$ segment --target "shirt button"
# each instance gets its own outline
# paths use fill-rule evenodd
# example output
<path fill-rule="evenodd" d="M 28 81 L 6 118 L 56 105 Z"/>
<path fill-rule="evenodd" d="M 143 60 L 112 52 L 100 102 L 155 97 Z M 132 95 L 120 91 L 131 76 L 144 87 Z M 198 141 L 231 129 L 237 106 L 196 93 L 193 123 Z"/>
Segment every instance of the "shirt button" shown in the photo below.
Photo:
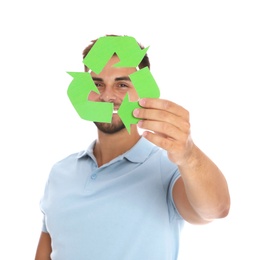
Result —
<path fill-rule="evenodd" d="M 92 180 L 95 180 L 97 178 L 97 174 L 92 174 L 91 177 Z"/>

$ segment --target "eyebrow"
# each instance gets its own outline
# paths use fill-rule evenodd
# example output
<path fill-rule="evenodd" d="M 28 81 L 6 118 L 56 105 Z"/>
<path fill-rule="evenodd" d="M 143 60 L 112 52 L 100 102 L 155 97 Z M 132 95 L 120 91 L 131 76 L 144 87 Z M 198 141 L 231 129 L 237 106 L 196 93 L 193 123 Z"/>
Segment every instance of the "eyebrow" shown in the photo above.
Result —
<path fill-rule="evenodd" d="M 121 81 L 122 80 L 131 81 L 129 77 L 125 76 L 121 76 L 123 77 L 119 77 L 115 78 L 115 81 Z M 98 77 L 93 77 L 91 78 L 95 81 L 99 81 L 103 82 L 103 79 Z"/>

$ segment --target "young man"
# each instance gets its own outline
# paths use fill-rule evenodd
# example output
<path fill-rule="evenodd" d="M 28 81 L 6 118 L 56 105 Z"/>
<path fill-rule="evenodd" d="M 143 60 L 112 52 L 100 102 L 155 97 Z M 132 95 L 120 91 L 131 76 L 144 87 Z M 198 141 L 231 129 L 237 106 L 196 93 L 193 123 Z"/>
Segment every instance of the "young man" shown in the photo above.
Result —
<path fill-rule="evenodd" d="M 35 260 L 171 260 L 176 260 L 179 254 L 180 233 L 185 221 L 195 224 L 204 224 L 227 216 L 230 208 L 230 198 L 227 183 L 221 171 L 200 149 L 193 141 L 190 135 L 189 111 L 171 101 L 157 98 L 139 98 L 136 90 L 128 76 L 137 71 L 135 67 L 113 67 L 120 60 L 115 53 L 98 75 L 90 70 L 91 76 L 100 93 L 90 92 L 88 99 L 94 102 L 113 102 L 114 110 L 111 123 L 96 122 L 98 137 L 86 151 L 70 155 L 54 165 L 50 173 L 41 204 L 41 209 L 44 215 L 44 223 L 36 253 Z M 133 115 L 142 120 L 130 126 L 129 134 L 117 112 L 127 92 L 131 101 L 139 101 L 140 108 L 134 110 Z M 139 69 L 151 66 L 146 54 L 139 65 Z M 84 59 L 96 41 L 92 42 L 83 52 Z M 144 130 L 141 136 L 137 127 Z M 85 65 L 85 72 L 89 70 Z"/>

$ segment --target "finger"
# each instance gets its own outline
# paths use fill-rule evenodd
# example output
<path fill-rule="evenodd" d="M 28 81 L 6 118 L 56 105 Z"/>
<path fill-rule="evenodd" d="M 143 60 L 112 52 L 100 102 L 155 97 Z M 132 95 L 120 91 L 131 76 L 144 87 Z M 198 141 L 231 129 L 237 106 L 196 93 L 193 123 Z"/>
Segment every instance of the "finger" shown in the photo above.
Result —
<path fill-rule="evenodd" d="M 168 111 L 152 109 L 146 109 L 138 108 L 134 110 L 133 114 L 135 117 L 148 120 L 163 121 L 167 122 L 172 123 L 176 121 L 177 116 L 173 114 L 168 112 Z"/>
<path fill-rule="evenodd" d="M 142 109 L 135 109 L 133 113 L 135 117 L 140 118 L 147 121 L 147 120 L 155 122 L 153 121 L 155 121 L 167 123 L 176 127 L 185 132 L 188 132 L 190 128 L 190 123 L 185 119 L 181 117 L 168 112 L 168 111 L 159 110 L 151 109 L 144 109 L 140 108 Z"/>
<path fill-rule="evenodd" d="M 164 110 L 176 115 L 179 115 L 183 117 L 188 120 L 189 120 L 189 112 L 181 106 L 171 101 L 162 99 L 144 98 L 142 99 L 140 99 L 139 102 L 140 106 L 144 107 L 145 108 L 150 108 L 160 110 Z"/>
<path fill-rule="evenodd" d="M 185 138 L 189 135 L 189 129 L 188 129 L 185 131 L 183 131 L 175 126 L 171 124 L 164 122 L 155 121 L 145 120 L 140 120 L 138 123 L 138 127 L 149 130 L 150 131 L 161 134 L 163 136 L 170 138 L 174 140 L 181 140 Z"/>
<path fill-rule="evenodd" d="M 146 139 L 170 153 L 177 152 L 175 153 L 180 152 L 183 150 L 184 146 L 184 142 L 182 142 L 176 141 L 169 137 L 167 138 L 152 132 L 146 131 L 143 134 L 143 135 Z"/>

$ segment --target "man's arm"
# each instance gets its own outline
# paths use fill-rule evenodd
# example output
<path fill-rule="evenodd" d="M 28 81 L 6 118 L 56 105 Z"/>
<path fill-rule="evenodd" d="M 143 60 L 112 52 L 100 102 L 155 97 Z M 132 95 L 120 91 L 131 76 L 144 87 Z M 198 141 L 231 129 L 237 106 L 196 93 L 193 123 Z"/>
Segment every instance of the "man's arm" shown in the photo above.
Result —
<path fill-rule="evenodd" d="M 197 224 L 207 223 L 217 218 L 221 218 L 227 216 L 230 208 L 230 197 L 227 183 L 224 176 L 214 162 L 199 149 L 194 143 L 191 137 L 189 117 L 189 112 L 179 105 L 167 100 L 159 99 L 146 98 L 139 101 L 142 108 L 134 110 L 134 116 L 143 119 L 138 122 L 139 127 L 150 131 L 143 131 L 143 136 L 156 145 L 166 150 L 171 161 L 177 165 L 181 174 L 181 178 L 176 181 L 173 191 L 173 197 L 177 208 L 186 221 Z"/>
<path fill-rule="evenodd" d="M 218 168 L 199 148 L 194 145 L 191 161 L 179 167 L 182 176 L 176 182 L 173 189 L 173 197 L 177 208 L 181 215 L 189 222 L 195 224 L 206 224 L 214 219 L 226 217 L 228 214 L 230 206 L 230 199 L 228 187 L 225 177 Z"/>
<path fill-rule="evenodd" d="M 51 244 L 51 239 L 49 234 L 44 232 L 42 232 L 40 236 L 39 242 L 37 248 L 35 258 L 35 260 L 51 260 L 50 255 L 52 251 Z"/>

